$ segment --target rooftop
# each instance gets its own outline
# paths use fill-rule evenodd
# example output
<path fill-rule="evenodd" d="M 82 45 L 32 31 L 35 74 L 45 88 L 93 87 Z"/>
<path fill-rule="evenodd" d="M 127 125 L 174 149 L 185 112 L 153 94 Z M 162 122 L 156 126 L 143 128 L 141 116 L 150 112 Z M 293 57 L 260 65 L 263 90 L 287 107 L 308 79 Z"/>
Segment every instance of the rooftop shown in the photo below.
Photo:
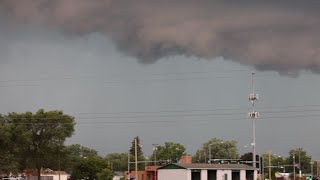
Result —
<path fill-rule="evenodd" d="M 236 170 L 234 169 L 242 170 L 240 169 L 250 170 L 254 170 L 257 168 L 254 168 L 251 166 L 244 164 L 212 164 L 200 163 L 184 164 L 177 163 L 173 164 L 170 164 L 163 166 L 157 169 L 227 169 L 225 170 L 230 169 Z"/>

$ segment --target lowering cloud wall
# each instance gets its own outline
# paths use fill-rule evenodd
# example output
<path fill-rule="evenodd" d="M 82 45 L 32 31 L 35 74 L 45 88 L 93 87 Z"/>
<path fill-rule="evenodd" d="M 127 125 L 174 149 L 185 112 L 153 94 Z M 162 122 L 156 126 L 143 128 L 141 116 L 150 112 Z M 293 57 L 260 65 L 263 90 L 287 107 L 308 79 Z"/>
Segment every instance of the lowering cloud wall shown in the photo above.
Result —
<path fill-rule="evenodd" d="M 47 28 L 58 29 L 64 32 L 65 36 L 81 36 L 96 32 L 102 33 L 111 38 L 120 52 L 136 58 L 143 63 L 153 63 L 162 58 L 175 55 L 193 56 L 210 60 L 220 56 L 247 65 L 254 66 L 260 70 L 274 70 L 285 74 L 289 72 L 297 72 L 302 69 L 311 70 L 316 72 L 320 70 L 320 0 L 271 0 L 265 1 L 239 0 L 120 0 L 0 0 L 1 20 L 8 23 L 43 26 Z"/>

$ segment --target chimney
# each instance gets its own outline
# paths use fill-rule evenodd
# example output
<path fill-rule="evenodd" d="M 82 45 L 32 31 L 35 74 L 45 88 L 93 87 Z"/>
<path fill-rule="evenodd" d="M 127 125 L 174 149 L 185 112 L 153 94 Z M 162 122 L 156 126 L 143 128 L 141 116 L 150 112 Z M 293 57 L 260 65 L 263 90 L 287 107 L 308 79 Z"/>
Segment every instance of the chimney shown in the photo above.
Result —
<path fill-rule="evenodd" d="M 192 162 L 192 156 L 187 154 L 185 155 L 183 155 L 180 160 L 180 163 L 183 164 L 191 164 Z"/>

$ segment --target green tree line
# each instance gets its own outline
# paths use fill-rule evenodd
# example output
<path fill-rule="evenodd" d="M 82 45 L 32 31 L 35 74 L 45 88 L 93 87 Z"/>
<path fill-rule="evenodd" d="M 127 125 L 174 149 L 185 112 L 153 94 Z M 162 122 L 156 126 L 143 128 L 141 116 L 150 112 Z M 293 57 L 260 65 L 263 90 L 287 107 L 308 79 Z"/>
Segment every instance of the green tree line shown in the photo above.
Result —
<path fill-rule="evenodd" d="M 128 153 L 130 157 L 130 170 L 134 170 L 135 150 L 137 149 L 138 170 L 144 170 L 146 165 L 162 165 L 168 163 L 176 163 L 180 161 L 181 156 L 186 154 L 186 149 L 182 144 L 174 142 L 164 142 L 164 144 L 153 144 L 152 154 L 149 157 L 144 155 L 141 139 L 135 136 L 131 141 L 131 145 L 127 152 L 121 152 L 111 153 L 104 156 L 99 155 L 97 151 L 91 148 L 85 147 L 79 144 L 65 145 L 66 139 L 71 137 L 74 133 L 75 120 L 74 117 L 64 114 L 63 111 L 45 111 L 41 109 L 34 113 L 30 112 L 20 113 L 9 113 L 5 115 L 0 115 L 0 175 L 17 174 L 29 170 L 36 170 L 38 178 L 40 177 L 41 169 L 63 170 L 71 174 L 71 180 L 88 179 L 111 180 L 115 171 L 126 171 L 128 168 Z M 317 163 L 311 166 L 309 162 L 313 162 L 311 157 L 303 148 L 291 149 L 287 157 L 283 157 L 267 153 L 261 154 L 265 177 L 269 176 L 268 166 L 271 164 L 271 177 L 277 172 L 292 172 L 294 166 L 297 173 L 301 170 L 304 173 L 310 173 L 313 166 L 313 172 L 316 172 Z M 202 144 L 193 156 L 193 162 L 200 163 L 214 163 L 213 159 L 241 159 L 247 161 L 252 161 L 252 154 L 249 152 L 240 156 L 238 149 L 237 142 L 233 140 L 225 140 L 217 138 L 212 138 Z"/>

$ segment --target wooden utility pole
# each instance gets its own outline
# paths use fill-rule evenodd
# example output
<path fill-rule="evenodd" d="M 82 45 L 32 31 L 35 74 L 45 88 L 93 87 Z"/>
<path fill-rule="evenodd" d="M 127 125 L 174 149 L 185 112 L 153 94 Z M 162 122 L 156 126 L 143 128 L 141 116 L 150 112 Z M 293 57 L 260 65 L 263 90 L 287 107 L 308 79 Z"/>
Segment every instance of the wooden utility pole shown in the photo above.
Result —
<path fill-rule="evenodd" d="M 318 178 L 319 176 L 319 168 L 320 166 L 319 165 L 320 161 L 318 161 L 320 160 L 316 161 L 317 165 L 317 170 L 316 168 L 317 176 Z"/>
<path fill-rule="evenodd" d="M 272 176 L 271 175 L 271 152 L 272 152 L 270 149 L 269 154 L 269 159 L 268 157 L 269 161 L 269 180 L 271 180 Z"/>
<path fill-rule="evenodd" d="M 293 175 L 294 179 L 293 177 L 294 180 L 296 179 L 295 164 L 295 152 L 293 152 Z"/>
<path fill-rule="evenodd" d="M 136 138 L 134 139 L 135 145 L 135 180 L 138 180 L 138 161 L 137 146 L 137 139 Z"/>

